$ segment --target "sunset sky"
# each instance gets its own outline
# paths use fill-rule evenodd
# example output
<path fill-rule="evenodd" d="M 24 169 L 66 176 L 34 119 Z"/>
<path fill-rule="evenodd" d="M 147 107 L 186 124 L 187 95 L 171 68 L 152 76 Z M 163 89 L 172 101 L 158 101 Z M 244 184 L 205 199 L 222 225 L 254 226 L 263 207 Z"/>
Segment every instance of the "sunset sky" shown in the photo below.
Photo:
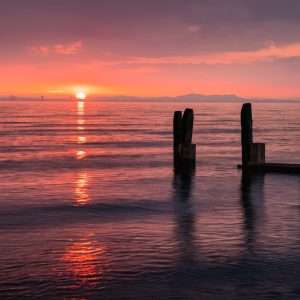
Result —
<path fill-rule="evenodd" d="M 0 96 L 13 95 L 61 97 L 74 94 L 79 91 L 92 95 L 174 96 L 189 93 L 210 94 L 235 94 L 242 97 L 287 98 L 300 97 L 300 0 L 105 0 L 0 0 Z"/>

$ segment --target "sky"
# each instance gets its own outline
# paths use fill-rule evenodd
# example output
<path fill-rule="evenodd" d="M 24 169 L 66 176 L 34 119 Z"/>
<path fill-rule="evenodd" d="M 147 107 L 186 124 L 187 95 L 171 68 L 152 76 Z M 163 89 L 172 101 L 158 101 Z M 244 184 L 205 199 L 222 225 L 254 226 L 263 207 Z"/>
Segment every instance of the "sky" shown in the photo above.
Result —
<path fill-rule="evenodd" d="M 247 98 L 300 98 L 300 0 L 120 0 L 0 0 L 0 96 L 13 95 L 57 97 L 72 95 L 80 90 L 90 95 L 127 95 L 149 97 L 174 96 L 193 93 L 218 95 L 233 94 Z"/>

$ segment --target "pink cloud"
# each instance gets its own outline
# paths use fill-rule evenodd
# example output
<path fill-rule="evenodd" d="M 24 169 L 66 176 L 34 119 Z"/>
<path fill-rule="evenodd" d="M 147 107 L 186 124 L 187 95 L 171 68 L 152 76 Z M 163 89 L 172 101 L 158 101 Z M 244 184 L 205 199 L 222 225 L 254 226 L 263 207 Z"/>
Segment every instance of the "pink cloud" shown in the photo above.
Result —
<path fill-rule="evenodd" d="M 73 43 L 65 45 L 61 44 L 58 44 L 53 46 L 54 52 L 58 54 L 69 55 L 75 54 L 81 51 L 82 51 L 82 42 L 80 41 L 78 41 Z"/>
<path fill-rule="evenodd" d="M 198 25 L 192 25 L 188 27 L 188 30 L 192 32 L 199 32 L 202 28 L 202 26 Z"/>
<path fill-rule="evenodd" d="M 204 64 L 208 65 L 223 64 L 227 65 L 234 64 L 249 64 L 261 61 L 273 61 L 278 59 L 296 57 L 300 57 L 300 43 L 295 43 L 279 46 L 274 43 L 270 43 L 265 47 L 257 50 L 251 51 L 229 52 L 212 53 L 206 54 L 183 56 L 150 57 L 132 57 L 122 60 L 114 60 L 94 61 L 91 63 L 95 66 L 105 65 L 112 66 L 124 64 L 131 65 L 163 65 L 168 64 L 197 65 Z"/>
<path fill-rule="evenodd" d="M 34 46 L 29 48 L 31 54 L 38 55 L 47 56 L 49 54 L 49 50 L 50 50 L 48 46 L 41 45 L 39 46 Z"/>
<path fill-rule="evenodd" d="M 54 53 L 64 55 L 71 55 L 76 54 L 81 51 L 83 46 L 82 41 L 78 41 L 70 44 L 58 44 L 50 46 L 48 45 L 42 45 L 34 46 L 29 48 L 31 54 L 35 55 L 39 55 L 46 56 L 52 53 Z"/>

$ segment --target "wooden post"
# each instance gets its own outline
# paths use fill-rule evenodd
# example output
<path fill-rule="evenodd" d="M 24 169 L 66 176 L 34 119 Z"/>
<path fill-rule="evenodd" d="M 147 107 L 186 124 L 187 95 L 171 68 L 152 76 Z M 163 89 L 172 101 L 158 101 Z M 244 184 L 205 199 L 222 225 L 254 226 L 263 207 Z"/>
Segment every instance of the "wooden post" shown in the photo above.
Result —
<path fill-rule="evenodd" d="M 173 125 L 173 140 L 174 150 L 178 150 L 178 148 L 180 144 L 182 141 L 182 112 L 180 111 L 176 111 L 174 112 Z"/>
<path fill-rule="evenodd" d="M 251 103 L 246 103 L 242 105 L 241 116 L 241 134 L 242 154 L 242 163 L 244 167 L 251 159 L 251 149 L 253 141 L 252 117 L 252 114 Z"/>
<path fill-rule="evenodd" d="M 184 112 L 182 120 L 182 158 L 185 164 L 189 164 L 192 163 L 192 166 L 195 162 L 196 156 L 196 145 L 192 143 L 193 128 L 194 118 L 194 114 L 192 109 L 187 108 Z"/>
<path fill-rule="evenodd" d="M 176 165 L 180 164 L 181 158 L 181 153 L 182 133 L 182 112 L 180 111 L 176 111 L 174 112 L 173 125 L 173 146 L 174 160 L 174 164 Z"/>
<path fill-rule="evenodd" d="M 238 165 L 238 168 L 243 168 L 243 170 L 253 171 L 258 172 L 276 172 L 291 173 L 300 174 L 300 164 L 274 163 L 269 163 L 265 162 L 265 143 L 253 143 L 252 113 L 251 108 L 251 103 L 246 103 L 242 105 L 241 116 L 241 133 L 242 155 L 242 165 Z"/>
<path fill-rule="evenodd" d="M 195 161 L 196 153 L 196 144 L 191 144 L 192 140 L 193 125 L 194 119 L 193 109 L 186 109 L 182 117 L 182 111 L 175 111 L 173 121 L 173 134 L 174 142 L 173 140 L 174 160 L 174 164 L 175 168 L 180 168 L 189 167 L 190 165 L 194 165 Z"/>
<path fill-rule="evenodd" d="M 183 144 L 182 149 L 182 156 L 184 160 L 195 160 L 196 154 L 196 144 Z"/>
<path fill-rule="evenodd" d="M 182 143 L 185 144 L 191 144 L 192 140 L 193 125 L 194 119 L 194 114 L 192 109 L 186 108 L 188 109 L 185 109 L 182 120 Z"/>

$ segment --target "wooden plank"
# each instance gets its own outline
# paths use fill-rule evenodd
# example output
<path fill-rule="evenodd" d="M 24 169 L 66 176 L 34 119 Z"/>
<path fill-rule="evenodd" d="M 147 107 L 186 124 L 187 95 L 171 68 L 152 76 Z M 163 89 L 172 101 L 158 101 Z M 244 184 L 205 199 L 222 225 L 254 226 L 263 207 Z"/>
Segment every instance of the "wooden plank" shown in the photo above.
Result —
<path fill-rule="evenodd" d="M 283 173 L 300 174 L 300 164 L 296 164 L 278 163 L 247 163 L 249 164 L 243 166 L 241 165 L 237 166 L 240 168 L 244 168 L 247 169 L 251 171 L 266 172 L 278 172 Z"/>

